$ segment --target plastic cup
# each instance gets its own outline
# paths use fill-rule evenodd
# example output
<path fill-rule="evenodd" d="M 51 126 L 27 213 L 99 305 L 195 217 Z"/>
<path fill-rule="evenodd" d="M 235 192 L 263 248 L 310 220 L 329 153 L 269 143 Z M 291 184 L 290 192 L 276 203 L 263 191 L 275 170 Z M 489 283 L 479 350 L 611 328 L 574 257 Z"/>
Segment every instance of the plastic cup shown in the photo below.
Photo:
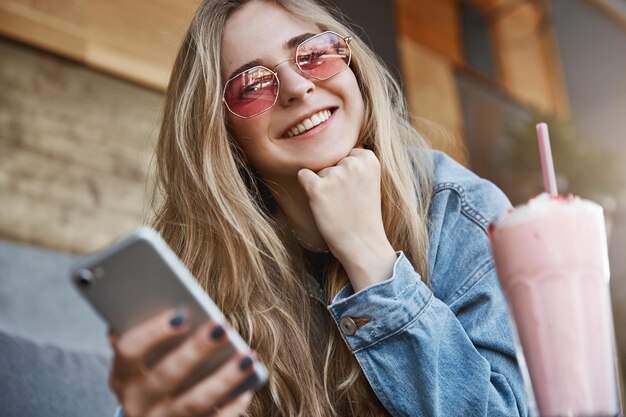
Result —
<path fill-rule="evenodd" d="M 489 230 L 499 279 L 511 311 L 528 369 L 539 414 L 546 417 L 578 417 L 615 416 L 619 414 L 619 405 L 614 347 L 614 335 L 609 288 L 609 266 L 605 225 L 602 207 L 592 202 L 573 197 L 553 197 L 544 193 L 526 204 L 503 214 Z"/>

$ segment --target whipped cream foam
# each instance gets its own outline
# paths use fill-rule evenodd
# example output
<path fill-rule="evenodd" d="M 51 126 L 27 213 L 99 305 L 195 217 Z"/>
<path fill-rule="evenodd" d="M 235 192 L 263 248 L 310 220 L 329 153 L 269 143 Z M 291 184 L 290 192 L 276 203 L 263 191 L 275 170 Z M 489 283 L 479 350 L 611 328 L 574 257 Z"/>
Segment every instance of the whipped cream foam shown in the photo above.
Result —
<path fill-rule="evenodd" d="M 531 199 L 527 203 L 508 210 L 499 216 L 495 224 L 497 228 L 514 226 L 543 217 L 556 210 L 565 210 L 573 212 L 587 212 L 591 213 L 603 210 L 601 206 L 589 200 L 571 195 L 565 196 L 559 195 L 554 197 L 545 192 Z"/>

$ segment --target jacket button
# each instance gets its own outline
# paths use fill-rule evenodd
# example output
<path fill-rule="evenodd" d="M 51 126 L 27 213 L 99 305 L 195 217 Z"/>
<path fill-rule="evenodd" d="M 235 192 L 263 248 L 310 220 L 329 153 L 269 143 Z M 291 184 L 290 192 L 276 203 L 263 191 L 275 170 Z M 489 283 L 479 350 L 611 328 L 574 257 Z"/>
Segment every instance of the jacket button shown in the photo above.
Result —
<path fill-rule="evenodd" d="M 354 335 L 357 329 L 357 327 L 355 323 L 352 318 L 348 317 L 342 317 L 339 322 L 340 328 L 344 334 L 349 335 Z"/>

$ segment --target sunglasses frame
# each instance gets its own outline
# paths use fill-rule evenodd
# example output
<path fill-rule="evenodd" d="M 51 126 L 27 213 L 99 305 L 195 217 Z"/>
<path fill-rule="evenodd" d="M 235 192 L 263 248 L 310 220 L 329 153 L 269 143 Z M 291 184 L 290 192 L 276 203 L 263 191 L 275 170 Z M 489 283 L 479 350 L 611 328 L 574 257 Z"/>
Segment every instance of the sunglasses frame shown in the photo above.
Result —
<path fill-rule="evenodd" d="M 289 61 L 293 61 L 302 75 L 321 81 L 331 78 L 349 68 L 351 62 L 352 54 L 350 43 L 353 39 L 352 36 L 343 36 L 333 31 L 325 31 L 308 38 L 300 43 L 296 48 L 294 57 L 282 60 L 271 69 L 261 65 L 249 68 L 239 73 L 227 80 L 224 86 L 222 96 L 222 100 L 229 112 L 237 117 L 244 119 L 247 119 L 255 117 L 273 108 L 277 101 L 280 91 L 280 80 L 277 73 L 274 69 L 283 63 Z M 250 116 L 241 116 L 233 111 L 228 104 L 225 98 L 227 88 L 230 82 L 241 76 L 242 74 L 257 69 L 264 69 L 270 72 L 276 80 L 276 84 L 277 92 L 275 96 L 274 101 L 268 108 L 261 111 Z M 311 40 L 330 33 L 335 35 L 341 39 L 343 39 L 349 52 L 346 67 L 336 73 L 324 78 L 317 77 L 305 72 L 297 61 L 298 51 L 302 45 Z"/>

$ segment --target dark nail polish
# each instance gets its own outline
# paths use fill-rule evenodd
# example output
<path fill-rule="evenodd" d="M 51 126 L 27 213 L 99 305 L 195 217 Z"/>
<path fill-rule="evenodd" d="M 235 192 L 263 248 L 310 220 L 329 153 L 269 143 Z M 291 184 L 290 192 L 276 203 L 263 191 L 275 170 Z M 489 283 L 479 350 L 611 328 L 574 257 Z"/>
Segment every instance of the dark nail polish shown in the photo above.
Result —
<path fill-rule="evenodd" d="M 225 334 L 225 331 L 223 327 L 219 325 L 211 331 L 210 336 L 212 339 L 217 341 L 218 340 Z"/>
<path fill-rule="evenodd" d="M 184 322 L 186 318 L 186 317 L 184 313 L 185 312 L 179 311 L 170 319 L 170 325 L 175 328 L 181 326 Z"/>
<path fill-rule="evenodd" d="M 243 370 L 244 370 L 251 366 L 253 362 L 251 358 L 248 356 L 247 356 L 243 358 L 240 363 L 240 369 Z"/>

